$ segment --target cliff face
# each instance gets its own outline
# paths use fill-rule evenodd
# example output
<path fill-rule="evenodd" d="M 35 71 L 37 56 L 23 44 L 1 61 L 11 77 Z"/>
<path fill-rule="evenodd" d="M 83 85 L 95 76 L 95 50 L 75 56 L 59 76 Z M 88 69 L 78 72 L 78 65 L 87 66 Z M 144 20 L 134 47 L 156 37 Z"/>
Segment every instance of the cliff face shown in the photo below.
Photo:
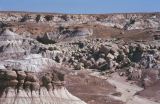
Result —
<path fill-rule="evenodd" d="M 64 75 L 59 73 L 57 73 L 52 70 L 52 73 L 51 71 L 45 72 L 37 72 L 37 73 L 20 70 L 13 69 L 11 70 L 0 70 L 0 84 L 1 82 L 0 89 L 1 89 L 0 94 L 0 103 L 3 104 L 69 104 L 86 104 L 78 98 L 69 93 L 67 89 L 64 86 Z"/>

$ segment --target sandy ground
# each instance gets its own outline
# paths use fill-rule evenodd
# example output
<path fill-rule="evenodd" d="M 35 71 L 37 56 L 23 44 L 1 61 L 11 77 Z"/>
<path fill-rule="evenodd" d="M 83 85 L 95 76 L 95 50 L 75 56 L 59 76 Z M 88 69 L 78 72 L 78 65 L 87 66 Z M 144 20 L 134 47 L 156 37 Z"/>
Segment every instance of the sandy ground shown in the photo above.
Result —
<path fill-rule="evenodd" d="M 110 95 L 112 93 L 116 93 L 114 86 L 113 86 L 109 83 L 105 80 L 107 79 L 97 77 L 97 72 L 96 74 L 95 72 L 96 75 L 88 75 L 87 73 L 87 76 L 85 71 L 84 73 L 80 73 L 76 75 L 70 75 L 66 76 L 66 78 L 65 79 L 67 83 L 66 84 L 67 89 L 74 95 L 86 102 L 88 104 L 124 104 L 123 102 L 115 99 L 107 95 Z"/>
<path fill-rule="evenodd" d="M 119 92 L 123 95 L 119 96 L 117 96 L 109 95 L 109 96 L 117 100 L 119 100 L 125 102 L 127 104 L 160 104 L 155 102 L 154 102 L 145 98 L 140 97 L 142 96 L 135 95 L 135 93 L 143 90 L 143 88 L 142 88 L 130 83 L 131 82 L 127 82 L 124 77 L 120 77 L 119 75 L 115 73 L 116 74 L 111 75 L 113 76 L 108 79 L 107 80 L 107 81 L 116 87 L 117 92 Z"/>
<path fill-rule="evenodd" d="M 151 99 L 151 100 L 159 103 L 160 104 L 160 80 L 158 81 L 152 86 L 148 87 L 144 90 L 139 92 L 138 93 L 137 95 L 141 96 L 147 99 Z"/>

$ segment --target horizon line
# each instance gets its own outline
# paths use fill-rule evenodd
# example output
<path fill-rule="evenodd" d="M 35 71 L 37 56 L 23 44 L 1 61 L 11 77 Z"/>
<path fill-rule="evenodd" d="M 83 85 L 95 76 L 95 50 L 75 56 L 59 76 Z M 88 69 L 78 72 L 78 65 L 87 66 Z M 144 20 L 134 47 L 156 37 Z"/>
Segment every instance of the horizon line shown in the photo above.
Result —
<path fill-rule="evenodd" d="M 68 15 L 66 14 L 75 15 L 102 15 L 117 14 L 147 14 L 158 13 L 159 15 L 160 11 L 156 11 L 152 12 L 148 11 L 144 12 L 120 12 L 106 13 L 70 13 L 56 12 L 47 12 L 41 11 L 43 12 L 39 11 L 21 11 L 17 10 L 17 11 L 12 10 L 14 11 L 10 10 L 12 11 L 8 10 L 0 10 L 0 13 L 4 13 L 2 12 L 6 13 L 4 12 L 18 13 L 25 13 L 40 14 L 64 14 Z"/>

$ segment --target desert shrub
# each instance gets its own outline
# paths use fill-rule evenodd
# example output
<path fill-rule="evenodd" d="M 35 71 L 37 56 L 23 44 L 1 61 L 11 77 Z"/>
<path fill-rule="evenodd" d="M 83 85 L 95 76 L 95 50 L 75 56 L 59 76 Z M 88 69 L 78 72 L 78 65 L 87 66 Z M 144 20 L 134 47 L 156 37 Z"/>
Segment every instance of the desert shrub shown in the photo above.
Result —
<path fill-rule="evenodd" d="M 46 21 L 50 21 L 54 18 L 53 17 L 52 15 L 47 15 L 44 17 L 46 20 Z"/>
<path fill-rule="evenodd" d="M 24 15 L 20 21 L 21 22 L 26 22 L 29 18 L 30 20 L 30 17 L 27 13 L 26 15 Z"/>
<path fill-rule="evenodd" d="M 36 18 L 36 22 L 39 22 L 40 20 L 41 15 L 37 15 Z"/>

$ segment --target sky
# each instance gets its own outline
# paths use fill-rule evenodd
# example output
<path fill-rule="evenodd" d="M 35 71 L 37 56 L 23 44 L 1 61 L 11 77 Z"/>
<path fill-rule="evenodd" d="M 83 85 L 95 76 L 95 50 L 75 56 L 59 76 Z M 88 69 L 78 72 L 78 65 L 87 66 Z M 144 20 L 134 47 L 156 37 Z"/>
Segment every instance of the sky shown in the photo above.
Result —
<path fill-rule="evenodd" d="M 115 13 L 126 13 L 133 12 L 160 12 L 160 0 L 0 0 L 0 11 L 20 11 L 39 12 L 45 12 L 62 13 L 81 14 L 96 14 Z"/>

